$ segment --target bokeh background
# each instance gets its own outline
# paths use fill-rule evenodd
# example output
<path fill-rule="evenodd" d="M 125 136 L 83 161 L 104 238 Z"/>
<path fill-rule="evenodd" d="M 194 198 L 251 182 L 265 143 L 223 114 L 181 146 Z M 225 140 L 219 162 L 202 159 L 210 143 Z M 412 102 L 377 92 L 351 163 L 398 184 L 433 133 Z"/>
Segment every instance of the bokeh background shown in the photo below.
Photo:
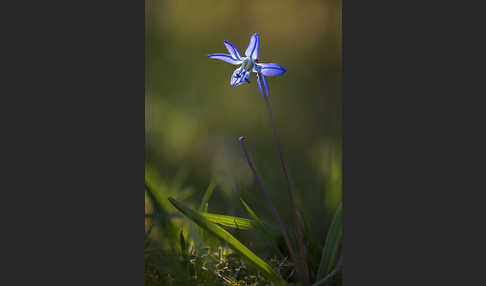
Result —
<path fill-rule="evenodd" d="M 285 181 L 266 108 L 257 86 L 255 74 L 251 75 L 251 83 L 236 87 L 230 85 L 230 76 L 236 67 L 227 63 L 206 58 L 205 54 L 226 52 L 223 39 L 233 43 L 243 55 L 252 33 L 257 32 L 261 37 L 260 61 L 278 63 L 288 70 L 283 76 L 269 78 L 270 100 L 288 162 L 290 176 L 296 192 L 296 200 L 305 220 L 312 229 L 312 236 L 317 241 L 323 241 L 334 210 L 341 199 L 342 177 L 342 41 L 340 0 L 305 0 L 267 1 L 207 0 L 203 1 L 183 0 L 146 0 L 146 150 L 147 178 L 163 189 L 163 196 L 171 196 L 194 208 L 198 207 L 205 190 L 212 181 L 217 185 L 209 204 L 209 212 L 248 217 L 238 198 L 243 197 L 263 220 L 274 223 L 270 212 L 247 164 L 237 138 L 243 135 L 248 137 L 247 148 L 264 183 L 284 220 L 291 226 L 291 213 Z M 258 249 L 258 241 L 249 235 L 245 242 Z M 167 201 L 167 209 L 177 212 Z M 188 224 L 188 220 L 180 219 L 180 224 Z"/>

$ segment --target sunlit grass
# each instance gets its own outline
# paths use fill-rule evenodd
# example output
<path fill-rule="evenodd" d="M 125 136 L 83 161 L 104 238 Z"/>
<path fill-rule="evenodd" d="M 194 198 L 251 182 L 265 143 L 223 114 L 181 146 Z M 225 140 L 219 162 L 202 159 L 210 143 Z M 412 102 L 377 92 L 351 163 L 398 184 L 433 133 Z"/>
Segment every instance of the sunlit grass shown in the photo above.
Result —
<path fill-rule="evenodd" d="M 208 208 L 212 194 L 218 190 L 214 184 L 210 184 L 203 196 L 198 207 L 192 209 L 173 199 L 166 199 L 163 204 L 157 200 L 171 191 L 159 183 L 155 188 L 146 187 L 146 211 L 151 219 L 146 223 L 145 276 L 145 285 L 280 285 L 296 283 L 295 265 L 289 259 L 282 237 L 276 225 L 263 221 L 245 201 L 241 199 L 242 207 L 246 212 L 248 218 L 208 213 Z M 330 273 L 336 268 L 342 247 L 341 240 L 342 235 L 341 220 L 341 207 L 339 207 L 330 226 L 325 245 L 312 240 L 308 234 L 315 229 L 306 225 L 304 236 L 312 281 L 317 281 L 331 274 L 325 285 L 342 285 L 339 269 L 334 273 Z M 260 233 L 273 254 L 261 256 L 248 249 L 245 244 L 252 245 L 252 241 L 243 241 L 236 238 L 241 231 Z M 172 247 L 162 247 L 160 243 L 163 236 L 165 243 Z M 182 219 L 180 211 L 190 220 Z M 295 234 L 291 231 L 293 239 Z"/>

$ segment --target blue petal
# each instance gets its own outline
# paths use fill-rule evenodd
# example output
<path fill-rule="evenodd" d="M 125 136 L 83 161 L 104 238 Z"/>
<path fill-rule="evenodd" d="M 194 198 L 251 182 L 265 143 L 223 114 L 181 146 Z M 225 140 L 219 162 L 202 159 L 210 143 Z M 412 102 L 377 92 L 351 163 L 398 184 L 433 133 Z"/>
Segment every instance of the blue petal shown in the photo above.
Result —
<path fill-rule="evenodd" d="M 262 74 L 262 79 L 264 87 L 266 94 L 267 99 L 269 96 L 269 90 L 266 80 L 265 75 Z"/>
<path fill-rule="evenodd" d="M 241 60 L 241 56 L 237 48 L 232 44 L 230 42 L 224 41 L 224 43 L 227 49 L 233 58 L 233 59 L 240 60 Z"/>
<path fill-rule="evenodd" d="M 260 90 L 262 96 L 264 96 L 264 93 L 262 89 L 262 86 L 260 78 L 260 73 L 257 73 L 257 83 Z"/>
<path fill-rule="evenodd" d="M 286 71 L 286 69 L 281 66 L 277 64 L 271 63 L 260 63 L 256 64 L 260 67 L 261 67 L 261 73 L 266 76 L 279 76 L 285 73 Z"/>
<path fill-rule="evenodd" d="M 233 73 L 231 77 L 230 84 L 233 86 L 237 86 L 242 84 L 246 82 L 249 82 L 249 78 L 250 72 L 246 72 L 243 76 L 242 73 L 243 71 L 244 73 L 243 67 L 238 67 Z"/>
<path fill-rule="evenodd" d="M 245 52 L 245 55 L 251 59 L 253 60 L 257 60 L 258 58 L 259 51 L 260 45 L 260 41 L 259 37 L 257 33 L 256 33 L 252 35 L 250 39 L 250 42 Z"/>
<path fill-rule="evenodd" d="M 221 60 L 232 64 L 235 65 L 241 64 L 242 62 L 241 60 L 237 60 L 232 58 L 233 57 L 227 54 L 212 54 L 210 55 L 206 55 L 207 57 L 212 59 Z"/>
<path fill-rule="evenodd" d="M 250 72 L 246 72 L 241 78 L 240 76 L 240 81 L 234 86 L 236 86 L 240 85 L 246 82 L 246 83 L 250 83 L 249 79 L 250 77 Z"/>
<path fill-rule="evenodd" d="M 257 81 L 260 91 L 263 97 L 264 96 L 266 95 L 267 99 L 269 96 L 269 91 L 267 83 L 265 77 L 262 73 L 258 72 L 257 75 Z M 265 95 L 262 89 L 262 83 L 260 82 L 263 82 L 263 86 L 265 91 Z"/>

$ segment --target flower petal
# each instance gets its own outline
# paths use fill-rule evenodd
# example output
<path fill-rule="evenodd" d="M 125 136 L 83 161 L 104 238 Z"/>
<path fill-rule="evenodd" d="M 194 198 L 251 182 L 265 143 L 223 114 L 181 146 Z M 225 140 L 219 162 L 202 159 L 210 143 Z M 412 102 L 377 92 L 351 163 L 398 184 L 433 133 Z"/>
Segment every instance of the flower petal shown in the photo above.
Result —
<path fill-rule="evenodd" d="M 277 64 L 271 63 L 258 63 L 257 65 L 261 67 L 261 73 L 266 76 L 279 76 L 285 73 L 286 71 L 286 69 L 281 66 Z"/>
<path fill-rule="evenodd" d="M 264 92 L 263 91 L 260 77 L 260 73 L 257 73 L 257 83 L 260 90 L 262 96 L 264 96 Z"/>
<path fill-rule="evenodd" d="M 232 59 L 234 58 L 230 55 L 226 54 L 212 54 L 210 55 L 205 55 L 209 58 L 213 59 L 220 60 L 230 63 L 234 65 L 237 65 L 242 63 L 242 61 L 240 60 Z"/>
<path fill-rule="evenodd" d="M 243 75 L 241 75 L 241 74 L 243 67 L 238 67 L 233 73 L 231 77 L 230 84 L 233 86 L 237 86 L 249 81 L 250 72 L 247 72 Z"/>
<path fill-rule="evenodd" d="M 269 91 L 267 83 L 264 75 L 260 72 L 258 72 L 257 75 L 257 81 L 260 91 L 263 97 L 264 96 L 269 97 Z M 263 82 L 263 87 L 265 91 L 265 95 L 262 89 L 262 83 L 260 82 Z"/>
<path fill-rule="evenodd" d="M 265 91 L 266 91 L 266 96 L 268 99 L 269 95 L 269 90 L 265 76 L 265 75 L 262 74 L 262 79 Z"/>
<path fill-rule="evenodd" d="M 224 41 L 224 43 L 231 56 L 234 58 L 232 59 L 241 60 L 241 56 L 237 48 L 232 44 L 230 42 Z"/>
<path fill-rule="evenodd" d="M 251 36 L 249 44 L 245 52 L 245 55 L 251 59 L 253 60 L 257 60 L 258 58 L 259 51 L 260 45 L 260 39 L 257 33 L 256 33 Z"/>

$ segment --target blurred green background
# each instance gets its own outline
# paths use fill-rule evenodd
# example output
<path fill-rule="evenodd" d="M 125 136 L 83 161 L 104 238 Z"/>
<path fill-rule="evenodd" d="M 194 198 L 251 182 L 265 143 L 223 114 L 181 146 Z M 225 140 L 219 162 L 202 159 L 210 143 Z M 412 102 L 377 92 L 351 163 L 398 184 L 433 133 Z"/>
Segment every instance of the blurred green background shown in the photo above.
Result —
<path fill-rule="evenodd" d="M 194 208 L 198 207 L 205 190 L 211 181 L 218 184 L 209 203 L 209 212 L 248 217 L 238 198 L 243 197 L 262 218 L 269 222 L 274 221 L 247 164 L 237 138 L 243 135 L 248 137 L 247 148 L 265 185 L 287 225 L 291 226 L 291 215 L 286 185 L 266 108 L 257 86 L 255 74 L 251 74 L 251 83 L 236 87 L 230 85 L 230 77 L 236 66 L 227 63 L 206 58 L 206 54 L 227 52 L 222 40 L 232 42 L 243 55 L 251 34 L 257 32 L 261 37 L 260 61 L 278 63 L 288 70 L 283 76 L 268 78 L 271 103 L 289 166 L 289 173 L 295 189 L 297 204 L 309 226 L 313 227 L 312 236 L 317 241 L 322 242 L 335 209 L 341 198 L 342 170 L 342 59 L 341 0 L 240 1 L 234 0 L 207 0 L 203 1 L 175 0 L 168 1 L 146 0 L 146 160 L 148 168 L 148 179 L 161 186 L 165 193 Z M 250 237 L 248 245 L 259 244 Z M 177 213 L 168 203 L 167 208 Z"/>

